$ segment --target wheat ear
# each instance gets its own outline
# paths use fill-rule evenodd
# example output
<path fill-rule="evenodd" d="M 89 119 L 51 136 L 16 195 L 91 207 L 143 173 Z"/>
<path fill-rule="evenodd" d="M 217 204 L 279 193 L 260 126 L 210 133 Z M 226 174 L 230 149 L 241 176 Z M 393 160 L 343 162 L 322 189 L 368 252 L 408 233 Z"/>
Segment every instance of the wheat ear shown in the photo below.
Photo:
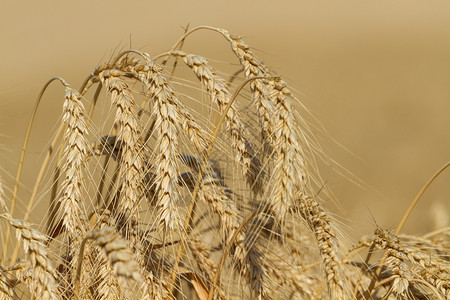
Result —
<path fill-rule="evenodd" d="M 126 82 L 120 78 L 122 73 L 118 71 L 113 70 L 103 72 L 99 75 L 101 80 L 110 94 L 112 102 L 116 107 L 115 123 L 118 124 L 118 129 L 117 138 L 121 143 L 120 173 L 122 179 L 120 195 L 121 195 L 121 200 L 119 204 L 119 211 L 124 212 L 131 217 L 138 219 L 138 213 L 144 189 L 144 175 L 142 171 L 144 167 L 143 150 L 141 139 L 141 131 L 138 118 L 133 110 L 135 103 L 132 95 Z"/>
<path fill-rule="evenodd" d="M 160 225 L 163 228 L 172 230 L 179 227 L 181 222 L 177 208 L 179 194 L 177 184 L 177 176 L 179 173 L 176 163 L 178 147 L 178 126 L 180 118 L 175 98 L 175 92 L 170 86 L 167 80 L 162 74 L 162 68 L 157 65 L 146 64 L 141 68 L 137 66 L 133 68 L 138 78 L 142 80 L 147 87 L 150 94 L 154 99 L 152 115 L 155 117 L 155 126 L 157 137 L 158 153 L 154 163 L 156 169 L 155 184 L 155 188 L 157 195 L 157 213 Z"/>
<path fill-rule="evenodd" d="M 86 222 L 86 217 L 81 207 L 81 189 L 83 182 L 83 177 L 82 170 L 86 156 L 89 151 L 89 145 L 86 139 L 87 131 L 84 115 L 84 107 L 81 101 L 81 95 L 76 91 L 67 86 L 65 94 L 63 121 L 67 126 L 66 132 L 64 138 L 66 145 L 65 152 L 66 162 L 63 166 L 63 171 L 66 175 L 65 179 L 61 187 L 62 195 L 60 202 L 63 210 L 63 223 L 67 230 L 71 238 L 76 240 L 86 232 L 84 225 Z"/>
<path fill-rule="evenodd" d="M 46 245 L 47 239 L 43 234 L 32 228 L 30 223 L 24 220 L 13 219 L 9 213 L 0 214 L 0 217 L 8 221 L 10 225 L 17 229 L 17 238 L 22 241 L 24 249 L 27 254 L 27 258 L 31 264 L 32 280 L 32 286 L 30 286 L 30 292 L 40 299 L 58 299 L 57 294 L 55 294 L 56 289 L 56 272 L 52 265 L 48 252 L 48 248 Z"/>
<path fill-rule="evenodd" d="M 92 291 L 95 299 L 103 299 L 107 300 L 122 299 L 123 297 L 122 291 L 120 288 L 118 278 L 111 264 L 108 259 L 106 252 L 102 250 L 100 246 L 92 247 L 92 251 L 90 254 L 93 260 L 93 270 L 91 270 L 93 276 L 90 290 Z M 100 210 L 97 212 L 98 220 L 96 225 L 99 229 L 110 228 L 114 226 L 114 220 L 111 214 L 108 210 Z"/>
<path fill-rule="evenodd" d="M 319 247 L 324 265 L 328 284 L 330 288 L 330 292 L 335 299 L 345 299 L 345 293 L 344 289 L 345 275 L 343 272 L 342 260 L 339 253 L 337 239 L 328 217 L 316 201 L 310 197 L 299 196 L 300 213 L 307 222 L 311 229 L 314 233 Z"/>
<path fill-rule="evenodd" d="M 237 110 L 236 105 L 232 104 L 226 114 L 226 131 L 231 135 L 232 141 L 232 147 L 235 151 L 236 155 L 236 161 L 240 163 L 245 177 L 253 192 L 260 193 L 263 191 L 263 182 L 264 173 L 261 169 L 261 163 L 255 154 L 254 147 L 248 138 L 248 133 L 241 119 Z M 211 102 L 219 107 L 219 112 L 222 114 L 230 101 L 231 95 L 227 87 L 226 81 L 215 73 L 215 70 L 211 67 L 206 58 L 196 55 L 189 55 L 181 51 L 177 51 L 172 54 L 182 57 L 187 66 L 191 68 L 207 90 L 210 96 Z"/>
<path fill-rule="evenodd" d="M 428 254 L 421 251 L 414 251 L 413 249 L 404 247 L 400 242 L 399 238 L 392 233 L 386 230 L 376 229 L 374 243 L 386 251 L 386 258 L 383 262 L 388 266 L 390 271 L 395 275 L 394 286 L 397 293 L 401 295 L 405 296 L 412 279 L 419 279 L 427 282 L 441 293 L 441 296 L 450 297 L 450 263 L 435 256 L 430 253 Z M 405 262 L 410 262 L 414 266 L 414 270 L 408 266 Z"/>
<path fill-rule="evenodd" d="M 206 150 L 208 143 L 207 133 L 198 124 L 180 100 L 176 92 L 169 83 L 167 79 L 163 74 L 163 68 L 154 62 L 145 54 L 135 50 L 129 50 L 132 52 L 138 54 L 146 60 L 141 61 L 133 59 L 131 63 L 127 62 L 131 59 L 125 58 L 119 61 L 118 65 L 126 71 L 131 73 L 134 77 L 143 83 L 151 97 L 155 98 L 160 97 L 167 97 L 167 101 L 172 104 L 174 109 L 178 115 L 178 120 L 183 132 L 187 135 L 197 150 L 200 153 Z"/>

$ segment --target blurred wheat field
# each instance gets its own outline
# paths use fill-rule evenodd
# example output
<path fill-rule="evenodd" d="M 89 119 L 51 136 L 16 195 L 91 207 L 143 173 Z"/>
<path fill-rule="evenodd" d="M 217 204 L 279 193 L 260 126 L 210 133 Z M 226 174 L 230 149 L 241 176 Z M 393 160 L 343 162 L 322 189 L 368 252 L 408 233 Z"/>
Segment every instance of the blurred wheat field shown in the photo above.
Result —
<path fill-rule="evenodd" d="M 352 3 L 351 10 L 332 4 L 328 7 L 298 3 L 280 13 L 270 4 L 256 8 L 260 16 L 247 14 L 247 4 L 241 3 L 242 12 L 233 11 L 233 22 L 223 16 L 231 16 L 230 9 L 219 4 L 206 8 L 224 12 L 219 16 L 212 12 L 213 19 L 192 10 L 189 18 L 172 11 L 178 18 L 176 24 L 199 23 L 216 24 L 242 35 L 256 57 L 275 74 L 281 74 L 295 98 L 292 105 L 310 127 L 313 147 L 325 147 L 313 156 L 307 153 L 308 175 L 317 180 L 310 189 L 335 231 L 342 279 L 361 276 L 362 280 L 343 283 L 347 295 L 367 292 L 371 275 L 363 262 L 373 240 L 380 249 L 369 261 L 369 266 L 379 264 L 384 253 L 392 258 L 383 261 L 389 268 L 406 268 L 414 273 L 395 278 L 395 273 L 384 273 L 374 288 L 379 296 L 395 283 L 391 297 L 400 297 L 401 292 L 419 297 L 421 292 L 433 299 L 445 284 L 446 272 L 438 271 L 437 291 L 425 283 L 406 284 L 404 278 L 431 278 L 419 268 L 434 269 L 420 258 L 425 253 L 430 257 L 447 261 L 449 213 L 447 170 L 439 175 L 422 197 L 401 231 L 398 242 L 392 235 L 408 205 L 422 186 L 448 159 L 449 144 L 448 119 L 449 73 L 450 61 L 447 54 L 450 49 L 446 4 L 431 6 L 411 2 L 375 6 Z M 92 257 L 92 247 L 105 248 L 108 244 L 95 242 L 104 234 L 119 252 L 99 251 L 103 264 L 109 264 L 121 282 L 118 290 L 130 292 L 130 287 L 142 287 L 147 277 L 123 271 L 110 256 L 125 257 L 138 253 L 127 230 L 111 229 L 111 221 L 124 227 L 137 226 L 143 248 L 156 247 L 158 275 L 177 276 L 172 288 L 176 297 L 204 297 L 213 285 L 203 269 L 192 264 L 206 257 L 194 257 L 195 246 L 210 252 L 211 266 L 215 271 L 231 234 L 233 218 L 218 219 L 217 212 L 206 199 L 204 207 L 194 207 L 200 219 L 188 243 L 184 243 L 179 274 L 166 274 L 176 260 L 180 235 L 158 233 L 156 202 L 147 200 L 156 188 L 153 184 L 140 189 L 148 206 L 140 209 L 139 218 L 146 221 L 125 225 L 124 213 L 114 212 L 114 193 L 119 193 L 124 185 L 117 174 L 130 166 L 121 162 L 123 140 L 118 134 L 114 119 L 116 112 L 110 101 L 116 84 L 109 94 L 105 87 L 100 93 L 91 121 L 87 122 L 87 156 L 80 197 L 85 200 L 81 210 L 87 213 L 88 230 L 84 229 L 87 256 Z M 61 75 L 75 90 L 96 65 L 110 63 L 123 50 L 136 46 L 153 57 L 165 51 L 179 37 L 181 30 L 173 26 L 159 32 L 139 27 L 134 19 L 125 24 L 110 24 L 110 30 L 101 35 L 98 27 L 81 33 L 82 25 L 71 25 L 76 18 L 48 12 L 48 23 L 37 22 L 21 34 L 23 41 L 13 37 L 15 30 L 3 31 L 4 57 L 21 57 L 21 61 L 6 60 L 1 89 L 2 145 L 1 162 L 6 211 L 10 209 L 15 173 L 32 103 L 44 81 L 55 75 Z M 315 237 L 304 214 L 288 210 L 297 217 L 286 219 L 285 228 L 265 226 L 275 220 L 272 207 L 262 220 L 250 221 L 242 230 L 246 235 L 255 234 L 257 253 L 265 257 L 277 251 L 265 273 L 274 285 L 266 291 L 289 284 L 285 294 L 278 294 L 274 298 L 286 298 L 291 290 L 301 299 L 317 292 L 322 298 L 333 297 L 332 288 L 318 283 L 331 271 L 320 260 L 320 238 Z M 244 170 L 249 164 L 245 157 L 237 166 L 233 138 L 220 131 L 203 178 L 219 189 L 236 202 L 240 222 L 266 205 L 264 196 L 255 196 Z M 62 122 L 64 97 L 60 85 L 52 83 L 46 91 L 38 112 L 25 161 L 14 218 L 22 219 L 47 148 Z M 164 68 L 163 73 L 198 123 L 210 138 L 221 111 L 209 103 L 210 93 L 180 56 L 173 74 L 173 58 Z M 200 31 L 188 37 L 181 51 L 205 56 L 216 71 L 227 83 L 239 69 L 239 62 L 223 38 L 209 31 Z M 59 143 L 54 152 L 31 211 L 32 228 L 41 231 L 45 236 L 36 235 L 36 241 L 47 243 L 49 220 L 49 199 L 61 196 L 65 174 L 61 174 L 57 190 L 51 189 L 55 167 L 64 155 L 65 145 Z M 195 166 L 202 156 L 191 148 L 189 137 L 181 136 L 176 162 L 179 215 L 186 216 L 198 171 Z M 255 297 L 257 291 L 236 259 L 231 259 L 237 243 L 229 242 L 231 248 L 218 281 L 225 298 Z M 65 224 L 50 224 L 57 229 L 56 239 L 50 242 L 47 257 L 60 277 L 62 270 L 76 272 L 75 259 L 67 252 L 68 243 L 81 244 L 71 237 L 67 228 L 76 221 Z M 261 156 L 261 131 L 249 82 L 236 100 L 238 110 L 256 153 Z M 4 214 L 1 223 L 3 241 L 9 226 L 11 233 L 8 244 L 8 253 L 15 248 L 15 228 L 29 226 Z M 129 78 L 124 78 L 136 105 L 143 105 L 146 98 L 146 88 Z M 144 164 L 157 158 L 157 133 L 153 132 L 141 154 Z M 14 20 L 7 14 L 1 21 L 13 23 L 20 32 L 34 17 L 16 24 L 34 9 L 30 6 Z M 154 120 L 153 111 L 137 111 L 142 127 L 141 137 L 148 131 Z M 40 41 L 33 44 L 33 56 L 27 55 L 23 43 L 32 31 Z M 284 246 L 291 230 L 301 232 L 299 246 Z M 234 92 L 245 76 L 242 72 L 226 84 L 230 94 Z M 300 250 L 308 255 L 306 261 L 285 259 L 284 254 Z M 25 269 L 2 263 L 9 280 Z M 262 160 L 265 169 L 265 189 L 271 184 L 273 166 Z M 73 297 L 75 274 L 65 275 L 69 286 L 64 297 Z M 365 252 L 347 261 L 347 251 L 359 244 Z M 58 39 L 62 35 L 76 37 L 82 42 L 63 50 L 68 40 Z M 92 87 L 81 100 L 87 111 L 96 90 Z M 156 169 L 153 164 L 141 176 L 153 183 Z M 16 292 L 27 291 L 23 284 L 12 280 Z M 272 26 L 263 20 L 269 13 L 279 26 Z M 102 7 L 112 17 L 120 12 L 113 7 Z M 121 32 L 123 39 L 115 49 L 110 45 Z M 105 177 L 102 196 L 98 196 L 99 178 Z M 83 262 L 82 267 L 98 271 L 98 265 Z M 267 251 L 274 242 L 284 249 Z M 149 22 L 163 24 L 162 14 Z M 63 21 L 58 28 L 50 27 L 55 20 Z M 100 9 L 95 3 L 86 16 Z M 41 47 L 47 39 L 55 48 Z M 81 286 L 82 297 L 89 295 L 85 287 Z M 70 267 L 60 263 L 66 260 L 74 262 Z M 18 257 L 26 258 L 22 245 Z M 29 298 L 29 291 L 17 297 Z M 202 239 L 212 243 L 202 247 Z M 138 269 L 143 263 L 137 259 Z M 167 221 L 175 215 L 170 212 Z"/>

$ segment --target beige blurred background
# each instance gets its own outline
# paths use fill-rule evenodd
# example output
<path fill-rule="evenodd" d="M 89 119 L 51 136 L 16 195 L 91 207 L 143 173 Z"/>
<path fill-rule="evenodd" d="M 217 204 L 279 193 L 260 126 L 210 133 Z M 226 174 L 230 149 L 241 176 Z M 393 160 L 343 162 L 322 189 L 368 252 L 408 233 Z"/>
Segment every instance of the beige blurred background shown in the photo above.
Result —
<path fill-rule="evenodd" d="M 182 26 L 212 25 L 242 35 L 258 57 L 285 78 L 296 91 L 298 96 L 328 131 L 319 136 L 328 155 L 361 180 L 357 185 L 325 164 L 321 166 L 322 176 L 347 211 L 342 216 L 352 237 L 370 233 L 376 224 L 385 228 L 394 228 L 415 195 L 432 174 L 450 158 L 450 2 L 444 1 L 196 1 L 4 1 L 0 3 L 0 33 L 2 65 L 0 75 L 0 163 L 6 187 L 11 189 L 26 128 L 35 99 L 45 81 L 58 74 L 77 88 L 96 65 L 108 60 L 117 49 L 131 46 L 154 54 L 167 50 L 182 33 Z M 423 233 L 449 223 L 450 170 L 441 175 L 428 190 L 408 221 L 404 231 L 410 233 Z M 57 103 L 44 100 L 38 114 L 25 166 L 43 158 L 41 151 L 47 144 L 61 110 L 62 101 Z M 212 33 L 205 32 L 186 42 L 185 49 L 207 56 L 218 51 L 229 51 L 229 45 Z M 26 199 L 37 172 L 36 167 L 25 169 L 22 199 Z M 49 92 L 62 95 L 62 89 L 56 85 Z M 24 203 L 18 206 L 17 217 L 21 217 L 24 211 Z"/>

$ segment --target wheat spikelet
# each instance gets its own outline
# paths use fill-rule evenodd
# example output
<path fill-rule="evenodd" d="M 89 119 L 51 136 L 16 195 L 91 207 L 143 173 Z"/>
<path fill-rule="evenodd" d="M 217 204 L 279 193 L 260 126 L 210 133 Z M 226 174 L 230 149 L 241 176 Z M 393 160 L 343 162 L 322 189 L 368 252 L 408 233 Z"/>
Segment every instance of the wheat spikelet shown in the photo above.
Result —
<path fill-rule="evenodd" d="M 188 244 L 196 264 L 197 264 L 198 268 L 205 279 L 206 282 L 209 286 L 214 280 L 214 275 L 217 271 L 217 268 L 213 261 L 210 259 L 211 253 L 210 249 L 206 246 L 204 242 L 198 238 L 193 238 L 189 240 Z M 223 286 L 222 286 L 219 281 L 216 285 L 214 296 L 214 299 L 227 299 L 223 290 Z"/>
<path fill-rule="evenodd" d="M 158 279 L 157 280 L 151 272 L 147 274 L 145 280 L 144 278 L 145 283 L 143 287 L 144 291 L 142 300 L 150 300 L 154 299 L 158 300 L 169 299 L 174 299 L 174 298 L 170 291 L 167 290 L 168 282 L 165 280 L 160 278 Z"/>
<path fill-rule="evenodd" d="M 344 288 L 345 276 L 342 270 L 342 262 L 339 253 L 336 236 L 330 224 L 330 220 L 320 207 L 316 201 L 309 197 L 302 197 L 298 199 L 300 203 L 300 212 L 314 233 L 320 250 L 325 268 L 328 284 L 330 287 L 330 292 L 335 299 L 345 299 L 345 293 Z"/>
<path fill-rule="evenodd" d="M 129 249 L 127 241 L 123 239 L 117 234 L 113 228 L 109 227 L 92 231 L 87 234 L 85 239 L 92 239 L 105 253 L 112 266 L 114 271 L 118 278 L 124 280 L 128 279 L 141 280 L 140 268 L 133 258 L 133 255 Z"/>
<path fill-rule="evenodd" d="M 208 280 L 210 282 L 212 282 L 215 273 L 217 269 L 214 263 L 210 259 L 210 255 L 211 255 L 210 251 L 203 241 L 198 238 L 192 238 L 188 241 L 188 245 L 195 259 L 195 261 L 198 267 Z"/>
<path fill-rule="evenodd" d="M 112 102 L 117 106 L 115 121 L 119 126 L 119 130 L 117 136 L 121 143 L 121 152 L 120 171 L 122 180 L 121 191 L 120 211 L 123 211 L 132 216 L 137 216 L 138 210 L 143 193 L 143 183 L 144 177 L 142 171 L 144 165 L 142 151 L 142 147 L 139 124 L 139 121 L 133 110 L 134 102 L 132 94 L 130 93 L 128 85 L 120 77 L 120 73 L 104 71 L 101 75 L 100 79 L 104 84 L 111 95 Z"/>
<path fill-rule="evenodd" d="M 308 274 L 302 270 L 301 266 L 297 266 L 282 258 L 272 251 L 266 251 L 265 258 L 262 262 L 273 280 L 270 283 L 273 290 L 281 288 L 289 292 L 288 297 L 298 296 L 304 299 L 313 297 L 315 291 L 320 284 L 320 281 L 316 278 Z"/>
<path fill-rule="evenodd" d="M 67 126 L 65 137 L 66 146 L 65 151 L 66 162 L 62 168 L 66 176 L 61 188 L 62 192 L 62 196 L 60 201 L 63 211 L 63 223 L 71 238 L 80 241 L 80 237 L 86 232 L 85 223 L 86 217 L 81 207 L 81 188 L 83 181 L 83 177 L 82 170 L 86 156 L 89 151 L 89 145 L 86 139 L 87 131 L 84 115 L 84 107 L 81 101 L 81 95 L 76 91 L 67 86 L 65 94 L 63 121 Z"/>
<path fill-rule="evenodd" d="M 232 138 L 232 147 L 236 152 L 236 161 L 241 164 L 244 175 L 252 190 L 256 193 L 262 192 L 262 181 L 263 175 L 261 171 L 261 163 L 255 155 L 254 147 L 247 137 L 248 133 L 238 114 L 236 107 L 233 103 L 226 114 L 226 129 Z M 209 93 L 212 102 L 218 106 L 222 115 L 231 99 L 231 95 L 227 88 L 226 81 L 215 73 L 214 69 L 209 65 L 207 60 L 203 57 L 195 55 L 189 55 L 180 51 L 178 51 L 173 54 L 181 56 L 185 62 L 195 73 Z"/>
<path fill-rule="evenodd" d="M 127 66 L 124 69 L 130 72 L 145 85 L 148 90 L 148 93 L 153 97 L 168 97 L 166 101 L 171 104 L 173 109 L 177 114 L 177 120 L 183 131 L 189 138 L 199 152 L 203 152 L 206 148 L 208 144 L 207 133 L 197 123 L 186 108 L 180 101 L 176 92 L 171 86 L 168 81 L 162 73 L 163 69 L 161 66 L 153 62 L 149 57 L 143 62 L 139 62 L 133 60 L 134 64 L 129 64 L 126 59 L 122 59 L 126 62 L 119 64 Z"/>
<path fill-rule="evenodd" d="M 47 238 L 39 232 L 31 227 L 31 226 L 27 221 L 14 219 L 7 213 L 2 213 L 0 217 L 8 221 L 10 225 L 17 229 L 17 238 L 22 241 L 24 249 L 27 254 L 27 258 L 31 265 L 31 272 L 32 284 L 30 287 L 30 292 L 40 299 L 57 299 L 56 274 L 48 254 L 48 249 L 45 243 L 47 242 Z"/>
<path fill-rule="evenodd" d="M 92 287 L 93 295 L 92 295 L 94 299 L 111 299 L 111 300 L 124 298 L 122 295 L 117 278 L 114 276 L 114 272 L 111 267 L 107 259 L 103 253 L 99 251 L 95 251 L 92 255 L 95 260 L 97 268 L 96 268 L 95 272 L 91 273 L 92 279 L 92 283 L 90 286 Z"/>

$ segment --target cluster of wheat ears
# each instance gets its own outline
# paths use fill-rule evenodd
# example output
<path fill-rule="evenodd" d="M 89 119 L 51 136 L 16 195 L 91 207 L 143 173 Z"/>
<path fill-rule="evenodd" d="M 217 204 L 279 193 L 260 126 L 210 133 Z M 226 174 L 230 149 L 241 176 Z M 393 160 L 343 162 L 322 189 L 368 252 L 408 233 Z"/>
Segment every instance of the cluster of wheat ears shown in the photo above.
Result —
<path fill-rule="evenodd" d="M 186 32 L 170 50 L 154 57 L 137 50 L 125 50 L 90 73 L 78 91 L 58 76 L 49 80 L 39 95 L 24 145 L 15 187 L 11 189 L 11 199 L 1 192 L 0 220 L 3 224 L 3 256 L 0 268 L 0 299 L 285 299 L 450 299 L 450 231 L 447 227 L 424 236 L 406 236 L 399 233 L 407 215 L 395 232 L 377 228 L 373 235 L 365 236 L 355 245 L 344 245 L 335 221 L 325 209 L 318 195 L 322 184 L 317 172 L 315 156 L 322 151 L 308 126 L 296 109 L 302 105 L 292 94 L 284 81 L 259 60 L 241 38 L 222 29 L 202 26 Z M 24 156 L 36 109 L 49 83 L 61 82 L 65 89 L 61 122 L 47 150 L 24 216 L 16 220 L 14 211 Z M 211 30 L 223 37 L 237 59 L 235 75 L 215 69 L 206 58 L 182 50 L 183 41 L 198 30 Z M 47 214 L 40 226 L 29 223 L 30 214 L 43 206 Z M 13 229 L 17 235 L 17 244 L 11 242 Z"/>

